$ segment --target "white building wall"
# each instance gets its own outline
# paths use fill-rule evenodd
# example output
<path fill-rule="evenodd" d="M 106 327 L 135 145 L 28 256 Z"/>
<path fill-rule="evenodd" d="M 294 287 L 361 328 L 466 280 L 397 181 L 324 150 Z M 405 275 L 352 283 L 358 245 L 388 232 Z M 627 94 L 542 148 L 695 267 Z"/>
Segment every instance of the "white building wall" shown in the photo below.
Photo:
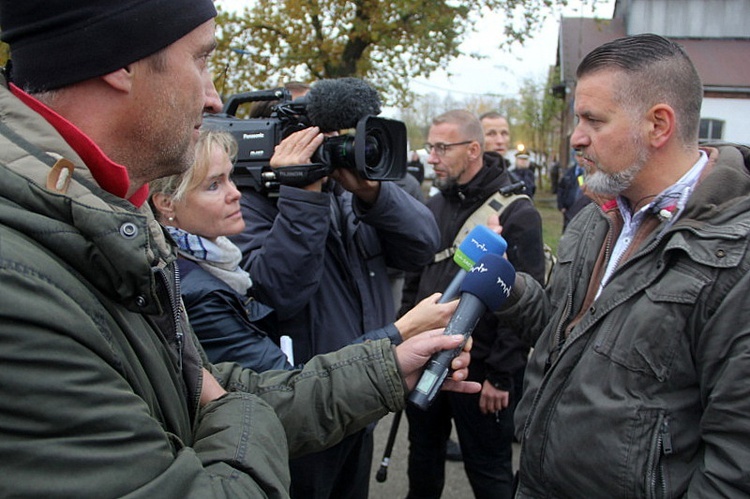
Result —
<path fill-rule="evenodd" d="M 737 142 L 750 145 L 750 100 L 746 99 L 736 99 L 704 98 L 701 110 L 701 118 L 725 120 L 725 125 L 723 135 L 723 140 L 731 142 Z"/>
<path fill-rule="evenodd" d="M 750 0 L 627 0 L 626 27 L 628 35 L 651 32 L 669 37 L 686 38 L 750 38 Z"/>

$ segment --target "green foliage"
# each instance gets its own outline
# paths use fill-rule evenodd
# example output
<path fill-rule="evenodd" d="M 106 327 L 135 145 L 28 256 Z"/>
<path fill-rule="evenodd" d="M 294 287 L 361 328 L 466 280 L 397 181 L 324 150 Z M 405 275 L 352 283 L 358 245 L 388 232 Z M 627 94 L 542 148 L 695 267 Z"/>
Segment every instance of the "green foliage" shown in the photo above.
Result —
<path fill-rule="evenodd" d="M 367 79 L 382 92 L 385 102 L 409 103 L 412 97 L 407 89 L 409 80 L 418 77 L 426 77 L 462 53 L 459 48 L 466 35 L 473 31 L 477 18 L 487 10 L 506 13 L 506 24 L 497 29 L 497 47 L 525 40 L 550 12 L 553 6 L 566 4 L 567 0 L 308 0 L 257 0 L 240 12 L 219 12 L 217 34 L 219 45 L 211 61 L 219 91 L 225 95 L 256 89 L 274 88 L 289 80 L 313 81 L 318 79 L 351 76 Z"/>
<path fill-rule="evenodd" d="M 549 164 L 549 160 L 559 148 L 559 132 L 561 124 L 561 114 L 565 103 L 552 95 L 552 88 L 559 80 L 558 68 L 549 74 L 547 81 L 543 84 L 530 80 L 526 80 L 520 90 L 520 112 L 516 129 L 516 142 L 523 142 L 528 150 L 536 153 L 537 160 L 543 165 Z M 544 167 L 538 171 L 537 186 L 542 188 L 546 180 Z"/>
<path fill-rule="evenodd" d="M 0 42 L 0 66 L 4 66 L 7 62 L 10 56 L 10 50 L 9 45 L 3 42 Z"/>
<path fill-rule="evenodd" d="M 562 232 L 563 215 L 557 210 L 556 199 L 555 195 L 545 191 L 538 191 L 534 199 L 534 203 L 541 216 L 542 220 L 543 241 L 551 247 L 555 256 L 557 253 L 557 249 Z"/>

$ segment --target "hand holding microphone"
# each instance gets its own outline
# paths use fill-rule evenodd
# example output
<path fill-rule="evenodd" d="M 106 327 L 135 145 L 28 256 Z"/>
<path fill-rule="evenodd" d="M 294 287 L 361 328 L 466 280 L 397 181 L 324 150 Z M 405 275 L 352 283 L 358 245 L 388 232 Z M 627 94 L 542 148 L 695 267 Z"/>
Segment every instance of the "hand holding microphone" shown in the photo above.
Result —
<path fill-rule="evenodd" d="M 433 355 L 415 388 L 409 396 L 409 401 L 420 408 L 427 409 L 433 401 L 449 372 L 452 359 L 460 353 L 482 315 L 488 310 L 493 311 L 499 308 L 510 295 L 512 285 L 515 279 L 515 270 L 507 260 L 496 254 L 488 253 L 479 260 L 467 274 L 460 287 L 461 297 L 456 311 L 444 331 L 445 335 L 461 334 L 465 340 L 454 349 L 443 351 Z"/>

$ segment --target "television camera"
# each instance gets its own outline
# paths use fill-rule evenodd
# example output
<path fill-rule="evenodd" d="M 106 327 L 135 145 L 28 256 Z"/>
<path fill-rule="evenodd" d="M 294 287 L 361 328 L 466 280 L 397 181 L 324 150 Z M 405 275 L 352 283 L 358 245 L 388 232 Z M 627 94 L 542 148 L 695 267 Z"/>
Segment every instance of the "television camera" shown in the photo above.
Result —
<path fill-rule="evenodd" d="M 304 186 L 330 174 L 336 168 L 355 169 L 361 177 L 371 180 L 399 180 L 406 174 L 406 128 L 403 122 L 374 116 L 380 112 L 380 102 L 376 91 L 362 79 L 342 78 L 333 80 L 321 80 L 315 83 L 307 95 L 293 100 L 289 91 L 284 88 L 246 92 L 231 96 L 225 104 L 221 114 L 205 115 L 204 126 L 227 131 L 237 139 L 238 153 L 232 178 L 239 188 L 249 187 L 269 196 L 278 195 L 279 185 Z M 328 136 L 312 157 L 313 164 L 270 168 L 270 162 L 275 146 L 290 134 L 310 126 L 317 126 L 324 132 L 354 129 L 354 133 Z M 263 118 L 240 118 L 235 115 L 240 105 L 259 101 L 278 101 L 272 108 L 271 116 Z"/>

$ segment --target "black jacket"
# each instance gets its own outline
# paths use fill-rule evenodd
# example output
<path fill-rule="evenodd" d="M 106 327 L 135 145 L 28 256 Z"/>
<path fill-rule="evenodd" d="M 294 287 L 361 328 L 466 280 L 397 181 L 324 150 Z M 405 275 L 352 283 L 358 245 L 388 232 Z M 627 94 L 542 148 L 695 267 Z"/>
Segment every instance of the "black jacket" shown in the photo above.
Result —
<path fill-rule="evenodd" d="M 464 185 L 449 188 L 428 199 L 427 205 L 435 216 L 441 231 L 441 250 L 451 246 L 459 230 L 468 217 L 475 211 L 492 195 L 502 187 L 511 184 L 512 180 L 500 156 L 494 153 L 484 153 L 484 166 L 471 181 Z M 512 330 L 500 326 L 496 317 L 491 313 L 486 313 L 473 332 L 474 343 L 471 354 L 470 379 L 482 382 L 487 379 L 500 389 L 511 390 L 513 373 L 525 366 L 529 348 Z M 544 275 L 544 258 L 540 215 L 531 201 L 523 199 L 510 204 L 501 214 L 500 221 L 503 226 L 503 236 L 508 243 L 507 257 L 517 270 L 525 272 L 542 282 Z M 405 285 L 401 313 L 405 312 L 420 300 L 434 292 L 443 292 L 458 271 L 458 267 L 450 258 L 431 264 L 418 274 L 410 274 Z"/>
<path fill-rule="evenodd" d="M 226 362 L 236 362 L 257 372 L 261 372 L 274 369 L 292 369 L 280 347 L 260 327 L 271 327 L 267 323 L 273 320 L 273 311 L 255 300 L 245 302 L 242 297 L 222 280 L 212 275 L 194 262 L 180 257 L 177 261 L 181 276 L 181 292 L 190 322 L 211 363 Z"/>
<path fill-rule="evenodd" d="M 279 320 L 279 333 L 292 337 L 295 362 L 305 362 L 316 354 L 333 351 L 358 339 L 362 334 L 385 326 L 392 341 L 399 342 L 401 338 L 391 323 L 396 318 L 387 267 L 413 272 L 428 263 L 437 249 L 438 229 L 434 219 L 427 208 L 392 182 L 382 182 L 378 200 L 367 208 L 350 193 L 333 182 L 331 192 L 313 192 L 282 185 L 278 198 L 272 199 L 249 189 L 243 191 L 241 205 L 247 226 L 244 232 L 231 238 L 243 252 L 243 266 L 252 277 L 257 298 L 275 309 Z"/>

